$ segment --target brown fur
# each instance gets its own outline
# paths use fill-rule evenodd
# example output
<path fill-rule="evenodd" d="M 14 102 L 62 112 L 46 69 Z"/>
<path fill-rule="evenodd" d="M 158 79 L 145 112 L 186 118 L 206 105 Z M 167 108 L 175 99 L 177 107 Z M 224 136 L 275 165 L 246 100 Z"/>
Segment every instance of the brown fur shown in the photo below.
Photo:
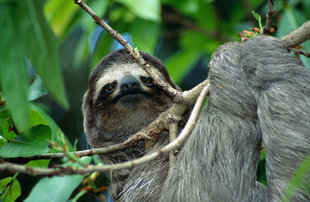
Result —
<path fill-rule="evenodd" d="M 105 57 L 94 70 L 91 75 L 89 81 L 88 89 L 84 96 L 84 100 L 82 108 L 84 117 L 84 129 L 87 136 L 88 143 L 94 147 L 99 147 L 113 144 L 123 142 L 131 135 L 143 128 L 156 119 L 161 112 L 166 111 L 173 102 L 171 97 L 167 95 L 164 91 L 156 87 L 147 87 L 140 79 L 141 76 L 147 77 L 147 73 L 134 61 L 130 55 L 123 50 L 119 50 Z M 127 193 L 124 187 L 130 187 L 126 184 L 131 183 L 135 177 L 133 173 L 140 173 L 147 169 L 142 166 L 131 171 L 128 169 L 121 170 L 110 173 L 110 191 L 114 199 L 119 198 Z M 142 140 L 138 145 L 116 153 L 100 156 L 106 164 L 122 162 L 136 158 L 144 154 L 144 144 Z M 120 95 L 121 89 L 120 84 L 122 79 L 127 75 L 136 80 L 140 90 L 144 94 L 137 94 L 132 100 L 125 98 L 115 99 Z M 178 88 L 170 78 L 165 68 L 159 60 L 145 53 L 142 53 L 143 57 L 151 66 L 160 77 L 170 83 L 174 88 Z M 107 96 L 102 96 L 102 88 L 107 84 L 114 81 L 118 84 L 114 92 Z M 165 140 L 165 131 L 160 136 L 161 141 Z M 143 175 L 139 177 L 143 178 Z"/>

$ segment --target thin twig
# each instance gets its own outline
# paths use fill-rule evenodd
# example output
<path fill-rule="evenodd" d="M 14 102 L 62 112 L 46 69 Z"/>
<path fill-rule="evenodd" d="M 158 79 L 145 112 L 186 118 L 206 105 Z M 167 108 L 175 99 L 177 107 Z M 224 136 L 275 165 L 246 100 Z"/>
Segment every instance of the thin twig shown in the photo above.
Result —
<path fill-rule="evenodd" d="M 310 58 L 310 53 L 305 52 L 300 50 L 292 50 L 295 54 L 299 55 L 303 55 L 308 58 Z"/>
<path fill-rule="evenodd" d="M 70 153 L 78 157 L 89 156 L 100 154 L 102 155 L 118 151 L 123 150 L 131 146 L 136 145 L 139 140 L 144 139 L 149 139 L 148 134 L 155 133 L 159 133 L 165 128 L 169 129 L 170 128 L 165 126 L 167 122 L 173 120 L 177 121 L 181 120 L 182 115 L 188 108 L 188 107 L 193 105 L 197 99 L 201 91 L 205 86 L 209 84 L 209 80 L 205 80 L 192 89 L 188 91 L 183 91 L 183 97 L 184 103 L 175 103 L 166 111 L 162 113 L 151 123 L 147 127 L 142 129 L 136 133 L 132 135 L 125 141 L 121 143 L 105 147 L 100 148 L 96 148 L 74 152 Z M 16 162 L 21 162 L 40 159 L 60 159 L 66 156 L 64 153 L 48 153 L 46 154 L 37 155 L 25 157 L 1 158 L 5 161 Z"/>
<path fill-rule="evenodd" d="M 306 22 L 302 25 L 302 26 L 283 37 L 281 39 L 288 48 L 293 48 L 310 39 L 310 20 Z"/>
<path fill-rule="evenodd" d="M 178 128 L 178 123 L 177 123 L 173 121 L 169 124 L 169 134 L 170 142 L 172 142 L 177 138 Z M 169 168 L 170 170 L 173 166 L 175 162 L 175 152 L 173 149 L 171 152 L 170 150 L 169 157 Z"/>
<path fill-rule="evenodd" d="M 0 164 L 0 171 L 9 171 L 25 173 L 32 175 L 45 175 L 43 176 L 61 175 L 84 174 L 92 172 L 109 172 L 115 170 L 128 168 L 132 168 L 150 161 L 155 159 L 179 147 L 186 139 L 190 134 L 194 126 L 199 114 L 200 110 L 207 95 L 209 91 L 209 83 L 203 89 L 200 94 L 194 107 L 187 123 L 177 139 L 155 152 L 144 156 L 140 158 L 135 160 L 117 164 L 104 166 L 94 166 L 90 165 L 84 168 L 63 167 L 55 168 L 48 168 L 32 167 L 26 166 L 5 162 Z"/>
<path fill-rule="evenodd" d="M 138 51 L 137 51 L 123 38 L 121 34 L 120 34 L 112 28 L 101 18 L 89 7 L 81 0 L 75 0 L 74 2 L 77 4 L 89 14 L 93 18 L 96 23 L 97 24 L 103 28 L 117 41 L 122 45 L 124 46 L 124 47 L 143 68 L 152 78 L 155 84 L 162 89 L 171 96 L 173 97 L 175 102 L 180 102 L 182 101 L 182 97 L 181 92 L 178 91 L 172 87 L 169 83 L 164 81 L 156 74 L 152 68 L 150 68 L 150 64 L 146 63 L 145 61 Z"/>
<path fill-rule="evenodd" d="M 270 29 L 272 22 L 272 18 L 275 14 L 276 13 L 273 7 L 273 0 L 268 0 L 268 8 L 269 6 L 268 12 L 266 18 L 266 24 L 263 28 L 263 34 L 265 35 L 269 35 L 270 33 Z"/>

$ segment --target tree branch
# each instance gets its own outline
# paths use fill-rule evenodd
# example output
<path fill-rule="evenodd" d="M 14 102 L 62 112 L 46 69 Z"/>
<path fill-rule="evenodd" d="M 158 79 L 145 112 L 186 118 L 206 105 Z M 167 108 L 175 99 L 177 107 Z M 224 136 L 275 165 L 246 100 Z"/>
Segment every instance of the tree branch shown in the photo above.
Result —
<path fill-rule="evenodd" d="M 269 6 L 268 12 L 266 18 L 266 24 L 263 28 L 263 34 L 268 35 L 270 34 L 270 29 L 272 21 L 272 18 L 275 14 L 276 13 L 273 7 L 273 0 L 268 0 L 268 8 Z"/>
<path fill-rule="evenodd" d="M 166 111 L 162 113 L 151 123 L 147 127 L 142 129 L 136 133 L 132 135 L 125 141 L 121 143 L 105 147 L 100 148 L 96 148 L 74 152 L 70 153 L 78 157 L 89 156 L 100 154 L 102 155 L 118 151 L 123 150 L 129 147 L 137 144 L 139 140 L 144 139 L 151 139 L 150 134 L 158 134 L 165 128 L 169 129 L 169 126 L 166 126 L 169 121 L 180 121 L 184 112 L 188 109 L 188 107 L 193 105 L 196 101 L 201 91 L 205 86 L 209 84 L 209 80 L 205 80 L 189 91 L 183 91 L 182 96 L 183 103 L 175 103 Z M 46 154 L 37 155 L 26 157 L 22 157 L 2 158 L 3 160 L 13 162 L 21 162 L 33 160 L 44 159 L 61 159 L 67 156 L 63 153 L 48 153 Z"/>
<path fill-rule="evenodd" d="M 288 48 L 293 48 L 310 39 L 310 20 L 306 22 L 302 25 L 302 26 L 283 37 L 281 39 Z"/>
<path fill-rule="evenodd" d="M 173 121 L 169 124 L 169 136 L 170 142 L 172 142 L 177 138 L 178 128 L 178 123 L 177 123 Z M 169 169 L 172 168 L 175 162 L 175 151 L 173 150 L 171 150 L 169 154 Z"/>
<path fill-rule="evenodd" d="M 180 92 L 173 88 L 171 86 L 168 82 L 163 81 L 154 71 L 151 67 L 150 69 L 150 64 L 146 63 L 145 61 L 138 51 L 137 51 L 123 38 L 121 34 L 120 34 L 112 28 L 101 18 L 89 7 L 81 0 L 75 0 L 73 1 L 77 4 L 88 13 L 89 13 L 96 23 L 97 24 L 103 28 L 117 41 L 122 45 L 124 46 L 124 47 L 143 68 L 151 77 L 156 85 L 161 88 L 171 96 L 173 97 L 175 102 L 180 102 L 182 97 Z"/>
<path fill-rule="evenodd" d="M 87 167 L 81 168 L 66 167 L 50 168 L 31 167 L 5 162 L 0 164 L 0 171 L 8 171 L 19 172 L 28 174 L 33 175 L 41 175 L 46 176 L 61 175 L 84 174 L 92 172 L 110 172 L 114 170 L 129 168 L 133 168 L 134 167 L 145 163 L 155 159 L 169 152 L 183 144 L 183 143 L 190 134 L 194 126 L 199 114 L 201 108 L 206 97 L 209 92 L 209 87 L 210 85 L 207 80 L 207 85 L 203 89 L 200 94 L 194 107 L 187 123 L 184 128 L 180 134 L 175 140 L 164 147 L 153 153 L 144 156 L 135 160 L 117 164 L 104 166 L 96 166 L 88 165 Z"/>

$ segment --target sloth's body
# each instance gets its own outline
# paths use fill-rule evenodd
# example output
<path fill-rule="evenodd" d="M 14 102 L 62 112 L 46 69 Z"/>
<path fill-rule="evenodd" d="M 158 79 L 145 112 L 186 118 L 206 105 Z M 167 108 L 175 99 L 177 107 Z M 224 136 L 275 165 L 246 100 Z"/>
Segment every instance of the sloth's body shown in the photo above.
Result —
<path fill-rule="evenodd" d="M 219 47 L 212 56 L 209 73 L 211 92 L 207 105 L 202 113 L 189 139 L 179 151 L 176 162 L 168 174 L 169 163 L 166 156 L 130 170 L 128 169 L 113 172 L 110 177 L 111 183 L 110 188 L 113 198 L 120 201 L 139 202 L 174 201 L 178 202 L 221 201 L 280 201 L 284 194 L 294 172 L 310 152 L 310 74 L 300 62 L 288 52 L 280 40 L 270 37 L 255 37 L 244 44 L 236 43 L 229 43 Z M 124 141 L 132 134 L 146 126 L 173 103 L 172 98 L 154 85 L 147 74 L 123 49 L 105 57 L 95 69 L 89 79 L 88 90 L 85 94 L 83 104 L 84 128 L 89 144 L 96 148 Z M 118 163 L 144 155 L 144 142 L 121 152 L 102 156 L 104 163 Z M 266 150 L 266 172 L 269 188 L 256 182 L 256 170 L 260 155 L 262 140 Z M 171 84 L 174 88 L 179 89 L 170 78 L 165 68 L 159 60 L 143 52 L 143 57 L 157 72 L 160 77 Z M 305 184 L 300 184 L 292 201 L 309 201 L 310 197 Z M 152 150 L 156 150 L 168 142 L 167 132 L 165 130 Z M 310 183 L 310 174 L 305 176 L 305 182 Z"/>

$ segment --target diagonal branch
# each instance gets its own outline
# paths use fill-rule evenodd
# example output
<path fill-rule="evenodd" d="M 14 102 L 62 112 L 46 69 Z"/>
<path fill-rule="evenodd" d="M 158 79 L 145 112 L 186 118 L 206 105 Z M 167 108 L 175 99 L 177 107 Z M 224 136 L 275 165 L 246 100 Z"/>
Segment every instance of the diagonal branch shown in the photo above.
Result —
<path fill-rule="evenodd" d="M 208 83 L 203 89 L 200 94 L 190 116 L 188 121 L 180 134 L 175 140 L 164 147 L 153 153 L 144 156 L 140 158 L 135 160 L 117 164 L 104 166 L 94 166 L 90 165 L 86 167 L 82 168 L 64 167 L 52 168 L 48 168 L 30 167 L 11 163 L 5 162 L 0 164 L 0 171 L 9 171 L 25 173 L 32 175 L 45 175 L 43 176 L 61 175 L 84 174 L 92 172 L 109 172 L 115 170 L 128 168 L 132 168 L 136 166 L 140 165 L 155 159 L 165 154 L 166 154 L 182 145 L 189 135 L 194 127 L 205 98 L 209 92 L 209 88 L 210 84 Z"/>
<path fill-rule="evenodd" d="M 281 39 L 288 48 L 293 48 L 310 39 L 310 20 L 306 22 L 302 25 L 302 26 L 283 37 Z"/>
<path fill-rule="evenodd" d="M 263 34 L 265 35 L 269 35 L 270 33 L 270 29 L 272 21 L 272 18 L 276 13 L 273 7 L 274 3 L 273 0 L 268 0 L 268 8 L 269 6 L 268 12 L 266 18 L 267 18 L 266 20 L 266 24 L 263 28 Z"/>
<path fill-rule="evenodd" d="M 172 87 L 169 83 L 164 81 L 156 74 L 152 68 L 150 68 L 150 64 L 146 63 L 142 56 L 139 53 L 139 51 L 137 51 L 123 38 L 121 34 L 120 34 L 111 27 L 101 18 L 89 7 L 81 0 L 74 0 L 74 2 L 80 6 L 83 9 L 93 18 L 96 23 L 97 24 L 103 28 L 117 41 L 122 45 L 124 46 L 124 47 L 143 68 L 152 78 L 157 86 L 161 88 L 171 96 L 173 97 L 175 102 L 179 102 L 182 101 L 182 97 L 181 92 L 178 91 Z"/>
<path fill-rule="evenodd" d="M 183 92 L 184 99 L 183 97 L 184 103 L 175 103 L 166 111 L 162 113 L 151 123 L 147 127 L 142 129 L 136 133 L 132 135 L 125 141 L 121 143 L 101 148 L 96 148 L 74 152 L 70 153 L 78 157 L 89 156 L 100 154 L 106 154 L 118 151 L 123 150 L 129 147 L 137 144 L 139 140 L 144 139 L 149 139 L 148 134 L 155 133 L 160 133 L 164 129 L 167 122 L 172 119 L 172 120 L 179 121 L 184 112 L 188 109 L 188 107 L 193 105 L 197 99 L 201 91 L 205 86 L 209 84 L 209 80 L 205 80 L 192 89 L 188 91 Z M 35 155 L 35 156 L 24 157 L 2 158 L 6 161 L 13 162 L 23 162 L 32 160 L 43 159 L 60 159 L 66 156 L 64 153 L 46 153 L 48 154 Z"/>

